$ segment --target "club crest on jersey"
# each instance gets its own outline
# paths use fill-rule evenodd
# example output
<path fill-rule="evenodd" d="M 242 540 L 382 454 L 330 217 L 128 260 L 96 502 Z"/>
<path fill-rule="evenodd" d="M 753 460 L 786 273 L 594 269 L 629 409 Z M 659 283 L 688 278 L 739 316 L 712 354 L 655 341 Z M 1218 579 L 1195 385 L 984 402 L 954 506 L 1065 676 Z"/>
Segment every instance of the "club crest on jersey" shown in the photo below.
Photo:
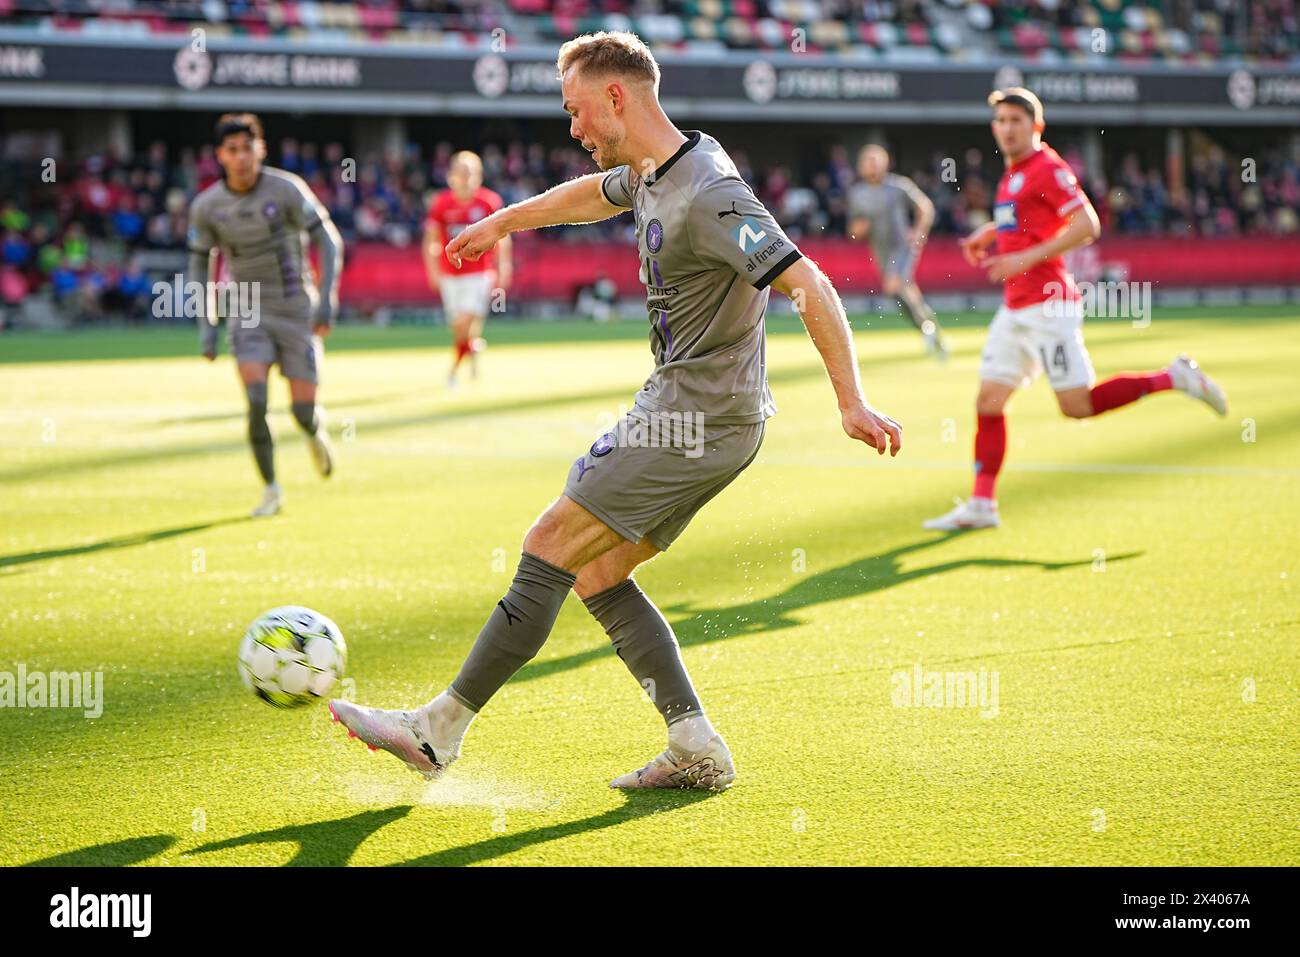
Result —
<path fill-rule="evenodd" d="M 1004 202 L 996 205 L 994 209 L 994 219 L 995 227 L 998 231 L 1016 229 L 1017 222 L 1014 202 Z"/>
<path fill-rule="evenodd" d="M 732 235 L 741 251 L 747 255 L 751 254 L 761 247 L 762 243 L 766 240 L 768 235 L 761 225 L 752 217 L 747 216 L 742 219 L 740 225 L 732 231 Z"/>
<path fill-rule="evenodd" d="M 602 457 L 610 453 L 616 447 L 617 441 L 617 436 L 613 433 L 606 433 L 598 438 L 592 445 L 589 451 L 592 456 L 597 458 Z"/>
<path fill-rule="evenodd" d="M 1022 172 L 1017 172 L 1009 178 L 1007 189 L 1009 193 L 1014 194 L 1018 193 L 1023 188 L 1025 181 L 1025 174 Z"/>
<path fill-rule="evenodd" d="M 646 230 L 646 245 L 649 252 L 656 253 L 662 248 L 664 236 L 662 223 L 657 219 L 651 219 L 648 224 Z"/>
<path fill-rule="evenodd" d="M 278 207 L 275 203 L 271 202 L 265 205 L 262 211 L 264 216 L 268 219 L 274 218 L 274 217 L 278 211 Z"/>

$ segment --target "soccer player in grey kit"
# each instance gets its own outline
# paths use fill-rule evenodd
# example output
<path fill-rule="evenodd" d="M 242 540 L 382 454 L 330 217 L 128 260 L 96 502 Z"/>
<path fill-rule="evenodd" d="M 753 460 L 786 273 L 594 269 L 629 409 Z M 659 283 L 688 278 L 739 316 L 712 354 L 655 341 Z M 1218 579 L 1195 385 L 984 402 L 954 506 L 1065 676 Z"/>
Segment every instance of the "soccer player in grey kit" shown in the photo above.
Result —
<path fill-rule="evenodd" d="M 409 711 L 384 711 L 337 700 L 329 704 L 334 717 L 370 746 L 386 750 L 431 779 L 459 756 L 462 738 L 474 717 L 502 685 L 541 649 L 570 590 L 576 591 L 668 725 L 668 748 L 644 767 L 616 778 L 610 786 L 725 789 L 737 774 L 728 748 L 709 721 L 687 674 L 671 626 L 631 577 L 636 567 L 670 546 L 697 511 L 755 459 L 767 420 L 776 411 L 765 375 L 764 314 L 771 287 L 792 298 L 829 374 L 846 434 L 878 450 L 898 453 L 901 426 L 868 405 L 862 391 L 851 333 L 837 294 L 823 273 L 801 254 L 750 190 L 719 143 L 703 133 L 678 131 L 658 102 L 659 68 L 648 48 L 630 33 L 598 33 L 573 39 L 561 47 L 557 62 L 571 132 L 601 169 L 495 213 L 462 231 L 446 248 L 452 260 L 478 258 L 511 232 L 565 223 L 588 223 L 633 210 L 655 367 L 624 421 L 575 460 L 562 496 L 545 511 L 526 535 L 515 579 L 486 622 L 452 685 L 423 707 Z M 702 448 L 623 440 L 662 422 L 689 419 L 703 423 Z"/>
<path fill-rule="evenodd" d="M 226 316 L 230 341 L 248 402 L 248 434 L 257 467 L 266 487 L 253 516 L 272 516 L 281 510 L 283 496 L 275 475 L 273 439 L 266 419 L 268 369 L 276 363 L 289 384 L 293 417 L 307 436 L 314 463 L 323 478 L 333 473 L 334 458 L 316 396 L 324 339 L 330 332 L 337 314 L 343 243 L 328 213 L 300 176 L 264 164 L 266 149 L 260 120 L 249 112 L 221 116 L 216 127 L 216 156 L 223 169 L 223 178 L 194 197 L 189 210 L 189 279 L 207 286 L 214 258 L 219 250 L 227 257 L 231 281 L 256 292 L 239 300 L 257 304 L 254 316 Z M 214 361 L 217 349 L 217 320 L 208 296 L 203 297 L 199 322 L 202 353 Z M 309 239 L 317 245 L 321 270 L 319 287 L 312 275 L 306 251 Z"/>
<path fill-rule="evenodd" d="M 926 347 L 942 361 L 948 355 L 934 314 L 914 279 L 914 272 L 935 217 L 934 204 L 911 179 L 889 172 L 890 156 L 883 147 L 871 143 L 860 151 L 857 169 L 861 178 L 848 192 L 850 237 L 868 242 L 883 282 L 883 293 L 896 298 L 900 306 L 926 340 Z"/>

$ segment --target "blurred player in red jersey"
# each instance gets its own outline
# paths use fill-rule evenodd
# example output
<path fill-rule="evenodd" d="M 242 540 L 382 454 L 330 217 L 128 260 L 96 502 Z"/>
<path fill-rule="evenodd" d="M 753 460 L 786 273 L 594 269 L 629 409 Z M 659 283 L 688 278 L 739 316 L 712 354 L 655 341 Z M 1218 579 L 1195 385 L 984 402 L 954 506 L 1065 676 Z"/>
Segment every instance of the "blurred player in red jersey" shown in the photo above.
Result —
<path fill-rule="evenodd" d="M 508 288 L 513 270 L 509 238 L 497 245 L 497 252 L 456 266 L 445 255 L 445 246 L 465 228 L 485 218 L 503 207 L 501 196 L 483 186 L 482 164 L 478 154 L 463 150 L 452 157 L 447 174 L 449 188 L 436 195 L 430 205 L 425 224 L 423 256 L 431 288 L 438 291 L 453 335 L 454 353 L 448 385 L 455 388 L 460 363 L 469 355 L 471 363 L 471 374 L 477 376 L 477 354 L 484 346 L 482 331 L 495 290 Z"/>
<path fill-rule="evenodd" d="M 1006 452 L 1005 406 L 1015 390 L 1046 371 L 1063 415 L 1085 419 L 1133 402 L 1150 393 L 1177 389 L 1206 403 L 1220 415 L 1226 415 L 1227 401 L 1223 391 L 1187 356 L 1178 356 L 1166 369 L 1117 375 L 1097 384 L 1082 333 L 1084 313 L 1079 292 L 1061 257 L 1068 251 L 1091 243 L 1101 234 L 1097 215 L 1066 162 L 1040 139 L 1045 125 L 1040 100 L 1028 89 L 1012 88 L 989 95 L 994 111 L 991 130 L 1007 167 L 998 185 L 994 219 L 960 242 L 968 263 L 985 267 L 990 281 L 1005 283 L 1005 301 L 992 321 L 981 362 L 975 446 L 975 477 L 972 497 L 944 515 L 923 523 L 926 528 L 941 530 L 992 527 L 1000 524 L 994 486 Z M 996 243 L 997 255 L 987 254 Z"/>

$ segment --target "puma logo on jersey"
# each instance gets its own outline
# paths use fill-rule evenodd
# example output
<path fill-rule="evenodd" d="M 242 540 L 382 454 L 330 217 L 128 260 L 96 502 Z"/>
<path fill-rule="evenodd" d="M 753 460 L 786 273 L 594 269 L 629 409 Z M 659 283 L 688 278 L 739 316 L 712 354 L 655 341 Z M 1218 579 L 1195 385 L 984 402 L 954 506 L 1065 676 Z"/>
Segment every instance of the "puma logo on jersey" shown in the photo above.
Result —
<path fill-rule="evenodd" d="M 738 217 L 743 217 L 743 214 L 735 209 L 736 202 L 734 199 L 731 205 L 731 209 L 718 212 L 717 215 L 720 220 L 730 215 L 734 215 Z"/>

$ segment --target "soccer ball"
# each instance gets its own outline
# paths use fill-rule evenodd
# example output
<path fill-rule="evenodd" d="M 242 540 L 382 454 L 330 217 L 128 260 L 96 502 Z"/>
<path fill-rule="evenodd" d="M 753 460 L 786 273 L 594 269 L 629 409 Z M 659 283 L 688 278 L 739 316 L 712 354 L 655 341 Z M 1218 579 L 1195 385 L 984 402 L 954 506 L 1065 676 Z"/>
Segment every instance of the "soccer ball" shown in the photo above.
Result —
<path fill-rule="evenodd" d="M 239 672 L 246 687 L 265 702 L 281 708 L 298 707 L 328 696 L 345 673 L 347 649 L 343 634 L 332 620 L 308 608 L 297 606 L 283 606 L 267 612 L 251 623 L 241 642 L 238 659 Z"/>

